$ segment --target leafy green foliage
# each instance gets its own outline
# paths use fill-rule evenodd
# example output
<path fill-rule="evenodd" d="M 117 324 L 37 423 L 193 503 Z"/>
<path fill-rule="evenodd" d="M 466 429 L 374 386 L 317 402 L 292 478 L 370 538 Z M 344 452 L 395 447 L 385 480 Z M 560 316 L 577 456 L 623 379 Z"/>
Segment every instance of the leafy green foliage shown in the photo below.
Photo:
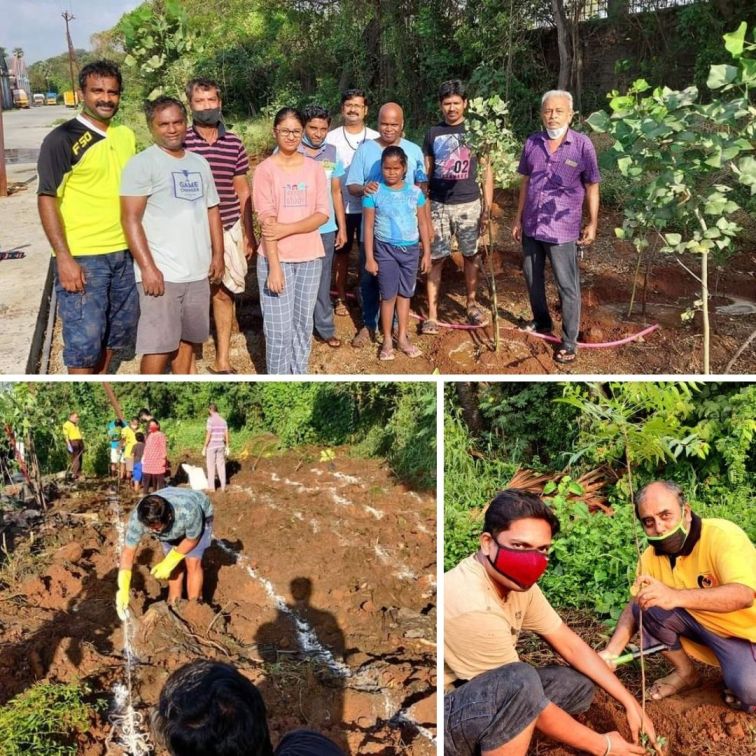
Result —
<path fill-rule="evenodd" d="M 14 698 L 0 709 L 0 742 L 5 756 L 72 756 L 78 752 L 74 735 L 88 732 L 91 718 L 96 710 L 101 707 L 101 703 L 89 704 L 86 699 L 90 692 L 86 686 L 75 682 L 66 684 L 38 683 Z"/>
<path fill-rule="evenodd" d="M 489 161 L 493 172 L 495 186 L 506 188 L 512 184 L 517 174 L 517 166 L 520 148 L 519 142 L 515 138 L 510 128 L 509 117 L 509 106 L 497 95 L 493 95 L 488 98 L 476 97 L 469 101 L 466 120 L 467 142 L 473 152 Z"/>

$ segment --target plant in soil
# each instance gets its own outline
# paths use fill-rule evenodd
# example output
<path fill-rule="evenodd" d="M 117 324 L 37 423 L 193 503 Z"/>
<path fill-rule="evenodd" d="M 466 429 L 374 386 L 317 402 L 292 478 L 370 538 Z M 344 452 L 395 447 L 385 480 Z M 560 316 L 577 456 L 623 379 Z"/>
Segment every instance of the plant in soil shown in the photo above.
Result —
<path fill-rule="evenodd" d="M 654 88 L 644 79 L 637 79 L 624 95 L 614 90 L 608 94 L 610 113 L 598 110 L 587 119 L 593 131 L 609 134 L 614 140 L 613 147 L 602 155 L 609 167 L 616 167 L 629 183 L 623 226 L 614 231 L 618 238 L 631 240 L 638 251 L 637 276 L 645 253 L 652 255 L 656 251 L 681 255 L 688 252 L 702 255 L 700 277 L 688 269 L 679 256 L 680 265 L 700 282 L 703 338 L 703 371 L 710 373 L 709 292 L 708 269 L 710 254 L 715 262 L 724 263 L 733 250 L 734 241 L 741 229 L 732 218 L 740 208 L 733 198 L 735 183 L 749 187 L 752 195 L 756 193 L 756 159 L 751 155 L 756 129 L 756 109 L 749 99 L 749 90 L 756 82 L 756 42 L 745 41 L 747 26 L 744 21 L 735 32 L 724 35 L 725 47 L 736 65 L 724 64 L 711 66 L 707 86 L 712 92 L 721 91 L 710 103 L 700 103 L 698 87 L 691 86 L 679 91 L 663 86 Z M 647 282 L 651 258 L 644 274 Z M 634 285 L 630 308 L 635 294 Z"/>

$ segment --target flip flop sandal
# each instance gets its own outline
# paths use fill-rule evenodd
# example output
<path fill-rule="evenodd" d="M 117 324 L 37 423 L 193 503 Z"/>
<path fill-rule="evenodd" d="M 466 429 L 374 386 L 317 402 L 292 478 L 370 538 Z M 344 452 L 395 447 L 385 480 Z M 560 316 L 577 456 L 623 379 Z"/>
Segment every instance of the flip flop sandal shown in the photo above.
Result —
<path fill-rule="evenodd" d="M 577 356 L 576 350 L 568 348 L 562 347 L 554 354 L 554 361 L 561 364 L 573 364 L 576 362 Z"/>
<path fill-rule="evenodd" d="M 488 325 L 489 321 L 479 307 L 473 306 L 467 310 L 467 320 L 468 324 L 482 327 Z"/>
<path fill-rule="evenodd" d="M 379 361 L 391 361 L 395 359 L 395 356 L 393 348 L 388 349 L 381 349 L 379 353 Z"/>
<path fill-rule="evenodd" d="M 435 335 L 439 334 L 440 330 L 437 321 L 428 319 L 428 320 L 423 321 L 420 331 L 422 335 Z"/>
<path fill-rule="evenodd" d="M 730 689 L 724 689 L 723 694 L 723 698 L 726 705 L 730 708 L 737 711 L 744 711 L 748 713 L 756 713 L 756 705 L 747 706 L 740 701 Z"/>
<path fill-rule="evenodd" d="M 343 317 L 349 315 L 349 310 L 345 303 L 341 298 L 337 298 L 334 302 L 334 307 L 333 305 L 335 315 Z"/>
<path fill-rule="evenodd" d="M 413 359 L 421 356 L 422 354 L 421 350 L 416 346 L 412 344 L 406 347 L 399 347 L 400 351 L 408 357 Z"/>
<path fill-rule="evenodd" d="M 676 671 L 665 677 L 660 678 L 653 683 L 649 689 L 648 693 L 650 698 L 656 701 L 691 690 L 701 684 L 698 675 L 692 680 L 687 680 L 681 677 Z M 666 693 L 661 690 L 662 687 L 667 688 Z"/>
<path fill-rule="evenodd" d="M 226 370 L 216 369 L 208 365 L 207 369 L 209 373 L 217 375 L 233 375 L 237 374 L 237 370 L 232 367 Z"/>

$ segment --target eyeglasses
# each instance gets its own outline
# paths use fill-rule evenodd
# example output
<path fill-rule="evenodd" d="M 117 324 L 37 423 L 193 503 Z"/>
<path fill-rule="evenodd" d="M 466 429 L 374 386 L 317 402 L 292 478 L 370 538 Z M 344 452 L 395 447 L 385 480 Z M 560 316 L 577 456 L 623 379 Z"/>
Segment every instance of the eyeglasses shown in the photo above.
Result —
<path fill-rule="evenodd" d="M 285 138 L 300 138 L 302 135 L 302 130 L 295 130 L 276 128 L 276 132 L 281 136 Z"/>

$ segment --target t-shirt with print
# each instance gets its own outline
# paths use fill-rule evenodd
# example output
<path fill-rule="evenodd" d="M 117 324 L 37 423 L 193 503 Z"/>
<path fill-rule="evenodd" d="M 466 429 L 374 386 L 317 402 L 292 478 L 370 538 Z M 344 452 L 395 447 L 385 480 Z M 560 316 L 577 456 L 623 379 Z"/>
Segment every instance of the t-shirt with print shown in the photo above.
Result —
<path fill-rule="evenodd" d="M 429 179 L 429 196 L 432 201 L 448 204 L 461 204 L 477 201 L 481 195 L 477 181 L 477 157 L 471 152 L 466 140 L 466 128 L 464 123 L 452 126 L 442 123 L 430 128 L 426 134 L 423 145 L 423 153 L 433 159 L 433 172 Z"/>
<path fill-rule="evenodd" d="M 135 152 L 135 134 L 126 126 L 112 124 L 103 132 L 83 116 L 79 116 L 57 127 L 46 136 L 41 145 L 37 169 L 39 180 L 37 194 L 56 197 L 67 244 L 72 256 L 99 255 L 125 250 L 128 245 L 121 223 L 119 189 L 123 168 Z"/>
<path fill-rule="evenodd" d="M 203 532 L 205 522 L 213 516 L 213 506 L 208 496 L 202 492 L 174 487 L 166 487 L 155 493 L 170 503 L 174 512 L 174 521 L 172 525 L 166 532 L 156 534 L 138 520 L 138 507 L 133 509 L 128 520 L 125 538 L 125 545 L 130 548 L 135 548 L 143 536 L 149 534 L 155 536 L 160 542 L 177 543 L 185 538 L 192 539 L 198 539 Z"/>
<path fill-rule="evenodd" d="M 378 182 L 382 181 L 381 158 L 384 148 L 375 140 L 364 142 L 358 150 L 350 166 L 347 177 L 347 185 L 364 185 L 371 182 Z M 425 183 L 428 179 L 425 170 L 422 152 L 419 146 L 402 138 L 399 144 L 407 156 L 407 169 L 405 182 L 417 184 Z M 364 237 L 364 227 L 361 231 L 361 242 Z"/>
<path fill-rule="evenodd" d="M 366 127 L 360 132 L 354 134 L 348 133 L 342 125 L 328 132 L 326 139 L 326 143 L 334 145 L 337 150 L 337 154 L 344 167 L 345 172 L 341 179 L 341 186 L 343 203 L 347 214 L 362 214 L 361 198 L 351 195 L 348 191 L 346 182 L 348 169 L 358 149 L 363 142 L 379 138 L 379 133 L 373 129 Z"/>
<path fill-rule="evenodd" d="M 405 181 L 401 189 L 393 189 L 381 181 L 375 194 L 363 196 L 363 208 L 375 208 L 374 237 L 382 241 L 397 246 L 410 246 L 417 243 L 419 239 L 419 233 L 417 215 L 417 208 L 423 206 L 426 202 L 424 194 L 420 188 Z"/>
<path fill-rule="evenodd" d="M 206 429 L 210 434 L 210 439 L 207 446 L 208 449 L 225 448 L 225 438 L 227 427 L 226 421 L 217 413 L 213 413 L 207 418 Z"/>
<path fill-rule="evenodd" d="M 689 555 L 676 555 L 674 566 L 667 555 L 658 556 L 652 547 L 647 548 L 642 555 L 638 567 L 640 575 L 648 575 L 677 590 L 704 589 L 735 583 L 744 585 L 756 591 L 756 551 L 747 534 L 737 525 L 729 520 L 705 517 L 701 522 L 701 536 Z M 718 612 L 695 609 L 686 610 L 705 628 L 720 637 L 738 637 L 756 644 L 756 603 L 749 607 L 729 612 Z M 682 637 L 681 641 L 686 651 L 700 661 L 717 666 L 718 662 L 711 649 Z"/>
<path fill-rule="evenodd" d="M 333 202 L 333 194 L 331 190 L 331 181 L 335 178 L 340 180 L 345 174 L 345 169 L 338 156 L 335 146 L 330 144 L 324 143 L 314 155 L 307 151 L 304 145 L 300 145 L 299 152 L 307 157 L 309 157 L 319 163 L 325 172 L 327 184 L 329 207 L 329 219 L 319 229 L 319 233 L 324 234 L 334 232 L 338 229 Z"/>
<path fill-rule="evenodd" d="M 273 217 L 282 223 L 292 223 L 300 221 L 317 212 L 327 216 L 329 207 L 328 200 L 329 189 L 323 168 L 313 160 L 305 159 L 301 165 L 290 171 L 281 167 L 272 156 L 260 163 L 254 172 L 252 193 L 254 209 L 261 223 L 266 217 Z M 283 262 L 304 262 L 326 256 L 319 228 L 310 232 L 290 235 L 277 241 L 278 258 Z M 267 256 L 266 243 L 263 237 L 259 249 L 260 254 Z"/>
<path fill-rule="evenodd" d="M 446 573 L 444 579 L 444 644 L 445 688 L 457 680 L 469 680 L 480 674 L 506 664 L 518 661 L 516 646 L 521 630 L 529 630 L 544 636 L 554 633 L 563 622 L 536 584 L 525 592 L 511 591 L 502 599 L 495 584 L 475 555 L 470 555 Z"/>
<path fill-rule="evenodd" d="M 173 157 L 155 144 L 137 155 L 127 164 L 122 177 L 121 196 L 148 196 L 142 223 L 149 247 L 155 263 L 167 282 L 185 283 L 207 279 L 212 255 L 208 209 L 220 203 L 208 162 L 201 156 L 186 150 L 181 158 Z M 135 262 L 136 281 L 141 282 L 141 271 Z"/>

